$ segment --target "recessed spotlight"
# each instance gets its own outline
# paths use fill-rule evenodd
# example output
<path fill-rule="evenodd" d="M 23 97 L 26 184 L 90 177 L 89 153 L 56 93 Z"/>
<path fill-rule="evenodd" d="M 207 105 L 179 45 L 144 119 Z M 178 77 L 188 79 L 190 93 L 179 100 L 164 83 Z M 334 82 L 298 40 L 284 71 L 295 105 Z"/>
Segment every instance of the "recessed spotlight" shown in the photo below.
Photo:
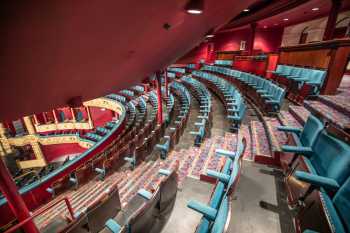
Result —
<path fill-rule="evenodd" d="M 273 25 L 276 26 L 280 24 L 276 23 Z"/>
<path fill-rule="evenodd" d="M 242 11 L 244 12 L 249 12 L 251 10 L 247 8 Z"/>
<path fill-rule="evenodd" d="M 265 25 L 265 26 L 262 27 L 265 28 L 265 29 L 269 27 Z"/>
<path fill-rule="evenodd" d="M 105 108 L 101 108 L 101 111 L 105 111 L 106 109 Z"/>
<path fill-rule="evenodd" d="M 282 19 L 285 21 L 286 21 L 290 20 L 287 18 Z"/>
<path fill-rule="evenodd" d="M 190 0 L 187 4 L 185 8 L 186 12 L 190 14 L 197 14 L 195 15 L 201 14 L 203 13 L 204 5 L 204 0 Z"/>
<path fill-rule="evenodd" d="M 215 36 L 213 34 L 210 34 L 206 35 L 206 38 L 213 38 Z"/>
<path fill-rule="evenodd" d="M 312 11 L 318 11 L 320 9 L 316 7 L 317 8 L 312 8 Z"/>

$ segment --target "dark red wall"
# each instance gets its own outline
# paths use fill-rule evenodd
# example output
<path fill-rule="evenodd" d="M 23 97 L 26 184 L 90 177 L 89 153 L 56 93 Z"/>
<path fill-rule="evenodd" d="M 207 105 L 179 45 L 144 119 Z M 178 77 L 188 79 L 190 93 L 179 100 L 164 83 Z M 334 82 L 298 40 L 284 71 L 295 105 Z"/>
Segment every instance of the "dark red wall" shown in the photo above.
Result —
<path fill-rule="evenodd" d="M 65 144 L 46 145 L 42 145 L 41 148 L 48 163 L 49 162 L 50 162 L 57 159 L 62 156 L 70 154 L 84 153 L 83 152 L 87 150 L 78 145 L 80 144 L 74 143 L 63 143 Z"/>
<path fill-rule="evenodd" d="M 250 32 L 251 32 L 249 28 L 245 28 L 230 32 L 220 33 L 215 36 L 209 43 L 213 43 L 215 51 L 235 51 L 239 50 L 241 41 L 246 41 L 246 48 L 249 43 L 250 39 Z M 263 29 L 258 28 L 255 37 L 254 46 L 254 50 L 261 50 L 264 52 L 277 52 L 277 51 L 281 44 L 283 32 L 283 28 Z M 183 63 L 188 63 L 197 62 L 201 59 L 207 59 L 208 51 L 208 42 L 202 44 L 191 51 L 186 55 L 176 62 L 180 64 Z"/>
<path fill-rule="evenodd" d="M 102 108 L 90 107 L 90 112 L 93 123 L 95 128 L 99 126 L 103 127 L 107 122 L 111 121 L 114 115 L 112 114 L 114 114 L 111 110 L 105 109 L 105 111 L 102 111 Z"/>

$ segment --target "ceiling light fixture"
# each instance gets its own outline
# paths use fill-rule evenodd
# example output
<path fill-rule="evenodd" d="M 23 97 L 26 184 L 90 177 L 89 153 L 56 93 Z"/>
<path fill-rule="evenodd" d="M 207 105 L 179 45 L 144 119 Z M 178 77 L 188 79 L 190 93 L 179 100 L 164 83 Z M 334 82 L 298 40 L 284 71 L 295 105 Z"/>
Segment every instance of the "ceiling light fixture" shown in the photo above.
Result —
<path fill-rule="evenodd" d="M 265 29 L 269 27 L 265 25 L 265 26 L 262 27 L 265 28 Z"/>
<path fill-rule="evenodd" d="M 101 108 L 101 111 L 105 111 L 106 109 L 105 108 Z"/>
<path fill-rule="evenodd" d="M 317 8 L 312 8 L 312 11 L 318 11 L 320 9 L 316 7 Z"/>
<path fill-rule="evenodd" d="M 206 38 L 213 38 L 215 36 L 214 31 L 214 29 L 210 29 L 206 34 Z"/>
<path fill-rule="evenodd" d="M 287 18 L 282 19 L 285 21 L 286 21 L 290 20 Z"/>
<path fill-rule="evenodd" d="M 194 14 L 196 15 L 201 14 L 203 13 L 204 5 L 204 0 L 190 0 L 187 4 L 185 8 L 186 12 L 190 14 Z"/>
<path fill-rule="evenodd" d="M 247 8 L 242 11 L 244 12 L 249 12 L 251 10 Z"/>

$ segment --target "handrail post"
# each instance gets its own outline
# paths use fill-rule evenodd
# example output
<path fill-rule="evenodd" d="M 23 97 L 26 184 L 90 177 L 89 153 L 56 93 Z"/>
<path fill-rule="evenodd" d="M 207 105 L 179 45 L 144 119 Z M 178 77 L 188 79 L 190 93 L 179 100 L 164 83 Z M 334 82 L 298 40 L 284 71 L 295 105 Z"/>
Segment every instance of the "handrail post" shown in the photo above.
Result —
<path fill-rule="evenodd" d="M 9 172 L 2 159 L 0 159 L 0 188 L 8 202 L 9 206 L 11 209 L 13 213 L 19 222 L 20 222 L 32 217 L 22 197 L 19 193 L 17 187 L 12 178 Z M 27 233 L 39 233 L 39 232 L 36 226 L 32 220 L 33 219 L 29 219 L 31 220 L 27 222 L 23 226 L 24 231 Z"/>

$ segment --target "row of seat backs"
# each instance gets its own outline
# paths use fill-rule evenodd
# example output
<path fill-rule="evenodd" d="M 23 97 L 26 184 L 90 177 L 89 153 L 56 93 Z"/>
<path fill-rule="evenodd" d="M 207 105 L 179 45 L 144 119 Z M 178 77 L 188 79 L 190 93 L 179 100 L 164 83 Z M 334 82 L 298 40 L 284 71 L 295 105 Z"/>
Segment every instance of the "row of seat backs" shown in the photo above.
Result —
<path fill-rule="evenodd" d="M 335 194 L 332 191 L 321 189 L 321 196 L 324 200 L 326 211 L 325 211 L 329 218 L 333 223 L 331 224 L 337 233 L 350 231 L 350 145 L 329 134 L 324 127 L 324 124 L 317 117 L 310 115 L 304 126 L 304 127 L 296 141 L 297 146 L 307 147 L 312 148 L 312 153 L 305 158 L 310 172 L 325 177 L 333 179 L 341 186 Z"/>
<path fill-rule="evenodd" d="M 215 65 L 219 65 L 232 66 L 233 62 L 232 60 L 215 60 L 214 63 Z"/>
<path fill-rule="evenodd" d="M 205 79 L 212 83 L 213 83 L 216 88 L 220 89 L 219 85 L 220 86 L 222 86 L 226 88 L 230 88 L 231 92 L 233 95 L 232 97 L 236 99 L 238 102 L 238 106 L 237 104 L 238 110 L 239 121 L 241 121 L 245 115 L 246 107 L 242 97 L 238 91 L 228 82 L 227 81 L 216 76 L 212 74 L 202 72 L 198 71 L 193 71 L 192 73 L 197 76 Z M 219 92 L 219 96 L 223 97 L 221 98 L 224 99 L 225 99 L 222 93 L 221 92 L 221 96 Z M 226 105 L 226 110 L 228 108 Z M 225 103 L 226 104 L 226 101 L 224 101 Z"/>
<path fill-rule="evenodd" d="M 131 130 L 128 134 L 124 136 L 122 140 L 118 140 L 114 147 L 122 148 L 117 151 L 113 150 L 108 153 L 103 153 L 86 162 L 82 165 L 76 169 L 76 171 L 61 178 L 54 182 L 48 190 L 55 196 L 60 194 L 71 188 L 77 188 L 82 185 L 86 184 L 90 179 L 98 174 L 100 178 L 104 178 L 107 172 L 114 170 L 123 165 L 123 157 L 127 156 L 134 153 L 136 145 L 137 144 L 133 142 L 139 138 L 136 133 L 136 130 Z M 149 147 L 150 140 L 146 140 L 145 145 L 137 150 L 137 162 L 141 162 L 145 157 Z M 148 122 L 145 127 L 145 130 L 142 131 L 143 135 L 142 139 L 151 132 L 155 125 L 154 122 Z M 165 125 L 157 126 L 157 129 L 155 131 L 155 135 L 150 138 L 156 137 L 159 139 L 160 135 L 164 135 Z M 101 169 L 97 171 L 104 171 L 104 174 L 96 173 L 96 169 Z"/>
<path fill-rule="evenodd" d="M 263 78 L 259 76 L 244 72 L 236 70 L 223 67 L 211 66 L 206 65 L 201 68 L 204 70 L 212 71 L 216 72 L 229 76 L 237 78 L 243 81 L 244 80 L 254 79 L 257 80 L 263 80 L 269 83 L 269 88 L 276 89 L 276 99 L 280 99 L 284 97 L 285 90 L 282 88 L 273 83 L 269 80 Z"/>
<path fill-rule="evenodd" d="M 277 67 L 275 73 L 278 75 L 282 75 L 287 77 L 290 76 L 304 78 L 308 80 L 305 82 L 315 85 L 319 87 L 322 87 L 322 85 L 326 76 L 327 72 L 328 71 L 307 68 L 297 67 L 285 65 L 277 65 Z"/>
<path fill-rule="evenodd" d="M 246 147 L 246 139 L 241 137 L 240 137 L 236 148 L 236 152 L 234 158 L 227 158 L 224 166 L 221 171 L 221 173 L 230 176 L 228 183 L 223 183 L 222 181 L 218 180 L 215 187 L 209 202 L 209 207 L 218 211 L 217 212 L 215 219 L 209 219 L 205 216 L 203 216 L 196 230 L 196 233 L 224 233 L 225 229 L 228 224 L 230 220 L 230 201 L 236 188 L 241 172 L 243 154 L 244 154 Z"/>
<path fill-rule="evenodd" d="M 178 68 L 174 67 L 172 68 L 167 68 L 167 71 L 178 73 L 183 73 L 183 75 L 186 71 L 185 68 Z"/>
<path fill-rule="evenodd" d="M 150 232 L 152 228 L 155 224 L 157 220 L 169 215 L 173 208 L 176 199 L 177 191 L 177 171 L 173 170 L 162 180 L 159 186 L 153 192 L 151 197 L 145 198 L 139 195 L 134 196 L 131 200 L 113 219 L 120 227 L 119 229 L 115 230 L 110 228 L 106 226 L 100 233 L 112 233 L 122 232 L 135 233 L 141 233 Z"/>

